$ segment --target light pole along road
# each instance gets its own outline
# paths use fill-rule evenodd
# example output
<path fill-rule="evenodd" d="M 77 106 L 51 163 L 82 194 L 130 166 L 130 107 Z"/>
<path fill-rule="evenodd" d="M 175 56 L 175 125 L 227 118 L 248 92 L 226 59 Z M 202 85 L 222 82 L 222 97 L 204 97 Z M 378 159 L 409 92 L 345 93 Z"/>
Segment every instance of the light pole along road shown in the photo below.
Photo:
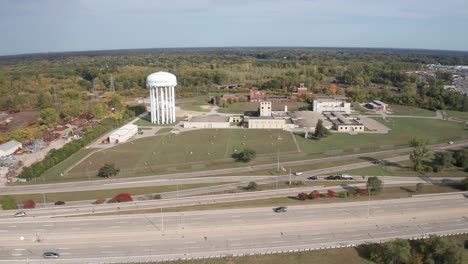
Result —
<path fill-rule="evenodd" d="M 128 262 L 257 253 L 295 249 L 317 248 L 327 246 L 341 246 L 392 239 L 397 237 L 410 238 L 434 233 L 438 234 L 455 233 L 468 231 L 468 210 L 467 199 L 462 195 L 442 195 L 437 197 L 433 196 L 370 202 L 370 217 L 367 217 L 368 201 L 347 203 L 291 206 L 286 213 L 274 213 L 271 207 L 243 209 L 201 211 L 178 213 L 165 213 L 66 218 L 38 218 L 6 219 L 0 220 L 0 243 L 2 247 L 0 254 L 0 263 L 24 263 L 26 259 L 33 263 L 41 259 L 43 251 L 54 251 L 60 253 L 61 257 L 53 263 Z M 36 242 L 39 235 L 41 242 Z"/>

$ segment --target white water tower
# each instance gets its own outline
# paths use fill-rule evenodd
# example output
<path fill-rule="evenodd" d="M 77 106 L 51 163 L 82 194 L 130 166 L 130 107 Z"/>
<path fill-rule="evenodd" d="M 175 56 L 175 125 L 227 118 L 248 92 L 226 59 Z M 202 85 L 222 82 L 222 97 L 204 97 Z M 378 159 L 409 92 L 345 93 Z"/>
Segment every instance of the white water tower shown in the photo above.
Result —
<path fill-rule="evenodd" d="M 151 118 L 151 122 L 157 124 L 167 124 L 172 123 L 176 121 L 175 112 L 175 87 L 177 84 L 177 80 L 175 75 L 167 72 L 159 72 L 153 73 L 147 76 L 146 83 L 147 83 L 147 87 L 150 91 Z"/>

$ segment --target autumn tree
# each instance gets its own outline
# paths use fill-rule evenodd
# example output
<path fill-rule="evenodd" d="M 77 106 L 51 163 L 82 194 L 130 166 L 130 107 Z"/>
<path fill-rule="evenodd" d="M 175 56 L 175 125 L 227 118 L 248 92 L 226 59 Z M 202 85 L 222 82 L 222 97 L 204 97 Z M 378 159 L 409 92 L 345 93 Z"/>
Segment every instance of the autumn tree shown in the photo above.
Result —
<path fill-rule="evenodd" d="M 328 94 L 332 95 L 336 95 L 337 91 L 337 87 L 335 83 L 334 85 L 333 83 L 329 85 L 328 88 Z"/>
<path fill-rule="evenodd" d="M 414 148 L 412 154 L 410 154 L 410 158 L 413 163 L 413 167 L 415 171 L 421 171 L 423 168 L 423 161 L 428 158 L 431 154 L 431 152 L 427 147 L 427 140 L 423 139 L 419 139 L 413 138 L 410 142 L 410 147 Z"/>

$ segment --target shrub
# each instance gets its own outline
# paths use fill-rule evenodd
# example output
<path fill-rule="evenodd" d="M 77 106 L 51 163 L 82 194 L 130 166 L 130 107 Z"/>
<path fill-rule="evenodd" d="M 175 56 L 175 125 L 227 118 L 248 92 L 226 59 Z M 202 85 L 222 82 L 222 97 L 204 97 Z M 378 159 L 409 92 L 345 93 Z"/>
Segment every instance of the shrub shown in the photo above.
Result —
<path fill-rule="evenodd" d="M 99 199 L 98 197 L 94 203 L 95 204 L 101 204 L 105 203 L 107 199 L 103 197 L 99 197 Z"/>
<path fill-rule="evenodd" d="M 436 173 L 440 172 L 441 170 L 442 172 L 443 167 L 439 165 L 433 165 L 432 168 L 432 171 Z M 431 167 L 427 167 L 430 168 L 431 168 Z"/>
<path fill-rule="evenodd" d="M 341 198 L 347 198 L 348 197 L 348 193 L 346 192 L 340 192 L 339 194 L 338 192 L 338 197 Z"/>
<path fill-rule="evenodd" d="M 329 199 L 330 198 L 334 198 L 336 196 L 336 192 L 330 189 L 330 190 L 327 191 Z"/>
<path fill-rule="evenodd" d="M 102 177 L 109 178 L 118 174 L 120 170 L 114 166 L 116 165 L 112 163 L 109 164 L 104 164 L 104 166 L 99 169 L 97 176 Z"/>
<path fill-rule="evenodd" d="M 36 204 L 34 200 L 27 200 L 22 202 L 23 208 L 28 209 L 32 209 L 36 207 Z"/>
<path fill-rule="evenodd" d="M 161 195 L 159 194 L 154 194 L 153 199 L 161 199 Z"/>
<path fill-rule="evenodd" d="M 246 148 L 244 150 L 238 153 L 234 153 L 232 156 L 236 161 L 243 162 L 248 162 L 256 158 L 256 151 L 252 149 Z"/>
<path fill-rule="evenodd" d="M 320 193 L 317 191 L 316 190 L 312 191 L 309 195 L 309 199 L 316 199 L 320 198 Z"/>
<path fill-rule="evenodd" d="M 422 183 L 417 183 L 416 186 L 416 191 L 418 192 L 422 192 L 424 189 L 424 184 Z"/>
<path fill-rule="evenodd" d="M 257 188 L 257 183 L 253 181 L 251 181 L 246 188 L 248 190 L 256 190 Z"/>
<path fill-rule="evenodd" d="M 298 199 L 302 201 L 306 200 L 308 197 L 308 195 L 306 193 L 302 192 L 298 194 Z"/>
<path fill-rule="evenodd" d="M 362 196 L 367 196 L 368 195 L 368 191 L 365 189 L 359 189 L 358 192 L 359 195 Z"/>
<path fill-rule="evenodd" d="M 110 203 L 114 203 L 127 202 L 133 201 L 133 200 L 132 196 L 128 193 L 120 193 L 118 194 L 110 200 Z"/>
<path fill-rule="evenodd" d="M 12 197 L 8 195 L 5 195 L 0 201 L 3 210 L 7 210 L 18 209 L 18 206 L 16 200 Z"/>
<path fill-rule="evenodd" d="M 378 193 L 382 191 L 382 181 L 376 176 L 371 176 L 373 177 L 369 177 L 367 183 L 367 190 L 368 188 L 371 192 Z"/>

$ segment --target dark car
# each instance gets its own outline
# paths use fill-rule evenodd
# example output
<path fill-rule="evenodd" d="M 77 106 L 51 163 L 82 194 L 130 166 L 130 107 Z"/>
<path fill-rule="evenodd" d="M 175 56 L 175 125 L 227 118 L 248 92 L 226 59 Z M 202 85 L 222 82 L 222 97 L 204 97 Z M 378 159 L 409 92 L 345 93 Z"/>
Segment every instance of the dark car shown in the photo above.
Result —
<path fill-rule="evenodd" d="M 316 176 L 311 176 L 306 179 L 310 180 L 316 180 L 319 178 Z"/>
<path fill-rule="evenodd" d="M 63 201 L 57 201 L 56 200 L 55 205 L 65 205 L 65 202 Z"/>
<path fill-rule="evenodd" d="M 272 209 L 275 211 L 273 212 L 280 213 L 278 212 L 283 212 L 283 213 L 287 211 L 287 207 L 279 207 Z"/>
<path fill-rule="evenodd" d="M 341 178 L 341 176 L 333 176 L 334 178 L 332 179 L 336 180 L 340 180 Z"/>
<path fill-rule="evenodd" d="M 59 253 L 53 252 L 44 252 L 43 254 L 43 258 L 48 259 L 56 259 L 60 257 Z"/>
<path fill-rule="evenodd" d="M 334 180 L 335 178 L 335 176 L 331 175 L 329 176 L 328 176 L 324 179 L 329 180 Z"/>

